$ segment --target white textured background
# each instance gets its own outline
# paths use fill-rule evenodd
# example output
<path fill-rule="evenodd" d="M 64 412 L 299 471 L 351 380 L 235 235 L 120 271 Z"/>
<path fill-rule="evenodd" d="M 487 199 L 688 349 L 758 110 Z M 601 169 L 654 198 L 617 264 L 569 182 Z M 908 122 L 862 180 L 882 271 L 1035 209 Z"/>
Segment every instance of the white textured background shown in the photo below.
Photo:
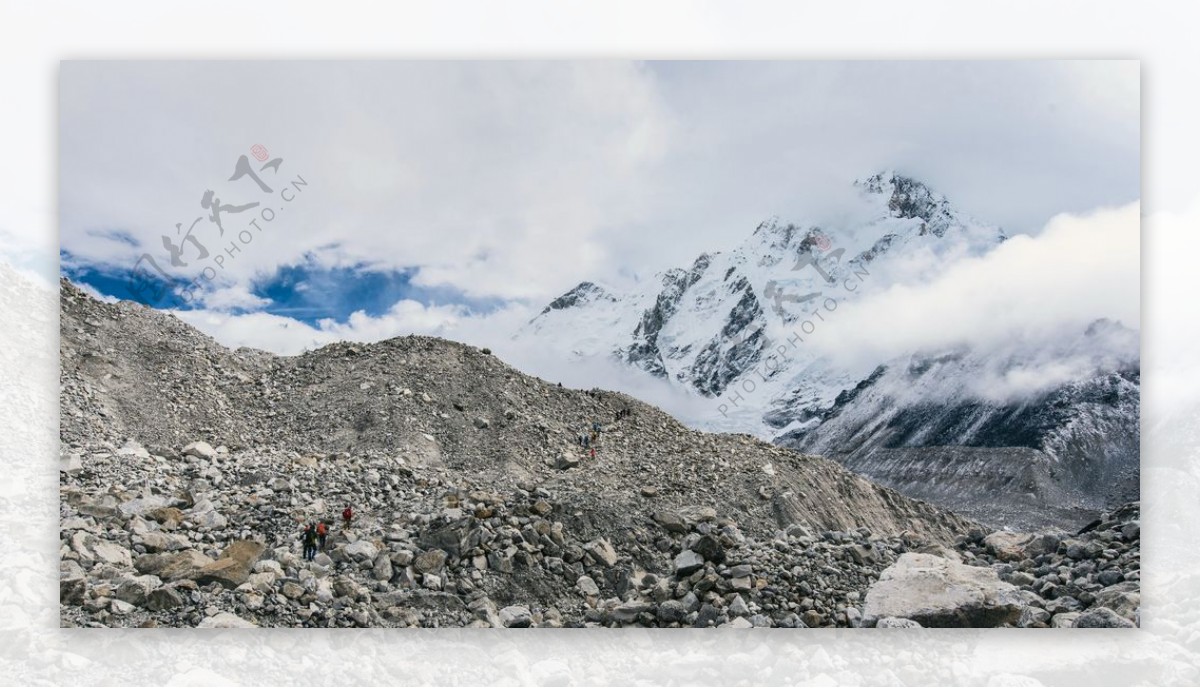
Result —
<path fill-rule="evenodd" d="M 55 219 L 57 62 L 65 58 L 312 58 L 525 57 L 918 58 L 1109 57 L 1142 59 L 1144 155 L 1143 338 L 1143 629 L 1136 631 L 927 631 L 918 633 L 766 631 L 740 633 L 615 631 L 521 632 L 61 630 L 57 627 L 57 304 L 51 281 L 39 290 L 18 289 L 11 279 L 0 279 L 0 447 L 5 474 L 0 480 L 0 684 L 382 684 L 439 683 L 538 684 L 990 684 L 1200 684 L 1200 550 L 1195 533 L 1200 526 L 1200 397 L 1199 308 L 1200 193 L 1197 2 L 1011 2 L 980 5 L 951 1 L 843 2 L 821 6 L 757 3 L 752 13 L 733 3 L 608 1 L 582 7 L 568 2 L 380 3 L 210 2 L 180 7 L 138 2 L 0 4 L 0 254 L 7 262 L 54 279 L 58 251 Z"/>

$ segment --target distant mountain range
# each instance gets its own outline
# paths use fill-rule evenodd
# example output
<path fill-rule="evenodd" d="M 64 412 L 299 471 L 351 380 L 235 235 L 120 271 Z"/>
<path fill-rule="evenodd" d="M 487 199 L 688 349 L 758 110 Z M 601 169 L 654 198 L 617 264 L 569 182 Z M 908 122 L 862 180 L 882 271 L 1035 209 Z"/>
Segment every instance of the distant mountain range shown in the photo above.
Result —
<path fill-rule="evenodd" d="M 562 360 L 608 359 L 662 380 L 697 397 L 713 399 L 711 415 L 687 420 L 706 429 L 751 433 L 800 450 L 834 457 L 860 473 L 914 496 L 945 504 L 986 522 L 1026 526 L 1053 523 L 1074 525 L 1106 507 L 1138 498 L 1140 356 L 1137 331 L 1117 322 L 1099 321 L 1074 335 L 1049 342 L 1014 342 L 1001 350 L 976 350 L 966 345 L 847 365 L 796 344 L 817 327 L 826 313 L 902 282 L 923 280 L 962 258 L 985 255 L 1008 239 L 1001 229 L 966 215 L 921 181 L 886 171 L 856 183 L 858 200 L 837 227 L 765 221 L 732 251 L 701 254 L 689 267 L 668 270 L 647 286 L 622 293 L 594 282 L 583 282 L 553 301 L 514 336 Z M 1026 393 L 1003 392 L 998 388 L 1022 376 L 1033 378 Z"/>

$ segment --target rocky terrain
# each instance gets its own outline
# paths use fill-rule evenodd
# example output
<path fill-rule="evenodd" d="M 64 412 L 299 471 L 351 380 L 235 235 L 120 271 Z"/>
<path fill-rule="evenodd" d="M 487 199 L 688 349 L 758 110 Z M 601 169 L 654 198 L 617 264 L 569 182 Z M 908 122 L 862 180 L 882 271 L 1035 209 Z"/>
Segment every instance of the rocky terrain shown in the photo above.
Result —
<path fill-rule="evenodd" d="M 130 303 L 101 303 L 64 281 L 61 285 L 61 621 L 64 626 L 423 626 L 554 627 L 558 626 L 781 627 L 948 625 L 1130 625 L 1137 620 L 1139 535 L 1137 507 L 1125 509 L 1081 535 L 992 533 L 957 515 L 869 482 L 833 462 L 743 436 L 692 431 L 657 409 L 615 392 L 571 389 L 523 375 L 484 350 L 433 338 L 405 337 L 368 345 L 335 344 L 294 358 L 224 348 L 171 316 Z M 317 518 L 333 522 L 327 547 L 311 562 L 301 558 L 300 526 Z M 594 421 L 604 425 L 593 456 L 576 442 Z M 357 512 L 349 528 L 337 516 L 347 504 Z"/>
<path fill-rule="evenodd" d="M 917 355 L 890 362 L 842 394 L 811 423 L 776 438 L 778 444 L 834 458 L 853 471 L 911 496 L 930 501 L 998 527 L 1034 528 L 1052 526 L 1076 529 L 1097 517 L 1103 510 L 1140 498 L 1140 368 L 1136 359 L 1116 357 L 1093 362 L 1095 374 L 1019 398 L 984 400 L 947 389 L 946 380 L 993 380 L 995 364 L 978 354 L 960 350 L 934 355 Z M 1094 351 L 1136 351 L 1136 332 L 1111 321 L 1098 321 L 1076 338 L 1060 345 L 1062 358 L 1095 356 Z M 1007 369 L 1019 373 L 1030 361 L 1010 361 Z M 994 500 L 978 498 L 987 494 L 1003 496 Z M 1056 352 L 1042 351 L 1040 356 L 1054 358 Z"/>

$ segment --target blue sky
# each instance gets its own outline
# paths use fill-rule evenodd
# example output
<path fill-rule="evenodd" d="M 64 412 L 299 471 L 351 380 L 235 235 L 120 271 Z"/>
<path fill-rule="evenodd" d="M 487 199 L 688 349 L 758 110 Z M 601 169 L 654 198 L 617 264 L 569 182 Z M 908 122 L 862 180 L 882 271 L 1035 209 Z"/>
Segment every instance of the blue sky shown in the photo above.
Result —
<path fill-rule="evenodd" d="M 1137 62 L 559 62 L 66 62 L 61 70 L 60 169 L 61 264 L 64 274 L 108 296 L 127 298 L 127 275 L 139 257 L 149 254 L 177 284 L 199 279 L 198 298 L 180 307 L 185 317 L 225 343 L 292 352 L 335 338 L 376 338 L 415 331 L 489 341 L 525 322 L 555 297 L 584 279 L 627 287 L 706 252 L 734 246 L 766 217 L 818 222 L 837 212 L 853 180 L 887 168 L 914 175 L 949 196 L 960 208 L 1009 232 L 1035 234 L 1055 215 L 1127 204 L 1140 196 Z M 222 232 L 211 219 L 206 195 L 224 205 Z M 163 236 L 176 243 L 183 265 L 171 266 Z M 181 239 L 190 226 L 209 257 Z"/>
<path fill-rule="evenodd" d="M 319 326 L 322 321 L 346 322 L 356 311 L 371 317 L 384 316 L 397 301 L 412 300 L 429 306 L 456 305 L 473 314 L 486 315 L 502 305 L 502 300 L 467 296 L 449 287 L 424 287 L 411 283 L 416 270 L 379 270 L 357 265 L 330 268 L 309 261 L 301 264 L 282 266 L 269 276 L 253 281 L 248 291 L 262 303 L 231 306 L 225 310 L 232 314 L 259 312 L 293 319 L 312 326 Z M 64 274 L 73 281 L 86 285 L 103 295 L 136 301 L 153 307 L 186 310 L 203 309 L 203 304 L 189 302 L 170 293 L 131 288 L 128 270 L 82 261 L 65 250 L 59 255 Z M 188 283 L 181 279 L 176 285 L 182 288 Z"/>

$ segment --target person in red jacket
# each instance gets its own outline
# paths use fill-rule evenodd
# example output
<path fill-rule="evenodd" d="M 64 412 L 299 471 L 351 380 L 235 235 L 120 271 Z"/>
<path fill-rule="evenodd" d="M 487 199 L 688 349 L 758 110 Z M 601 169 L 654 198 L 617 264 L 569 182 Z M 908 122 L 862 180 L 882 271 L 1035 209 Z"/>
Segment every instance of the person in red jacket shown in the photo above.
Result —
<path fill-rule="evenodd" d="M 316 532 L 318 540 L 318 546 L 320 551 L 325 551 L 326 547 L 327 533 L 327 525 L 325 520 L 319 520 L 316 525 Z"/>
<path fill-rule="evenodd" d="M 353 512 L 350 506 L 347 506 L 342 513 L 343 522 L 344 528 L 349 528 L 353 517 Z"/>

